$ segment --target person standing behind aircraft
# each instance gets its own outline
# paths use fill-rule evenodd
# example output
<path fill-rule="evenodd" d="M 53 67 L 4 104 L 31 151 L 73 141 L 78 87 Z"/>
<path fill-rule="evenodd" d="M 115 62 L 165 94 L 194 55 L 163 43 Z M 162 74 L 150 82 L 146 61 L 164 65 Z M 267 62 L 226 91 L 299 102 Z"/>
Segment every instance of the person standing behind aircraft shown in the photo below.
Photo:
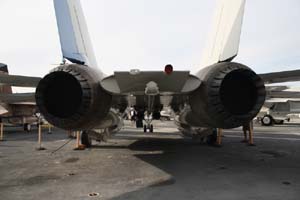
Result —
<path fill-rule="evenodd" d="M 240 142 L 247 143 L 248 141 L 249 145 L 254 145 L 253 142 L 253 122 L 252 119 L 249 123 L 245 123 L 243 126 L 244 139 Z M 249 138 L 248 140 L 247 133 L 248 131 L 249 133 Z"/>

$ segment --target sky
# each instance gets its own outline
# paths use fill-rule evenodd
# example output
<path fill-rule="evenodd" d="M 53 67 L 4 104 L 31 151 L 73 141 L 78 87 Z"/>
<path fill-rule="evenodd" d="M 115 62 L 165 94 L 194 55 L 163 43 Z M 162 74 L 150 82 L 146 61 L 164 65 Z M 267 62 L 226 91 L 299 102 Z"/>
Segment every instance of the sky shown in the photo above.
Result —
<path fill-rule="evenodd" d="M 143 70 L 163 70 L 165 64 L 171 63 L 176 70 L 195 70 L 201 62 L 202 53 L 204 49 L 211 29 L 215 7 L 217 0 L 110 0 L 82 0 L 82 4 L 86 18 L 99 67 L 108 75 L 116 71 L 121 71 L 139 68 Z M 0 0 L 0 62 L 8 64 L 11 74 L 35 76 L 43 76 L 60 63 L 62 59 L 53 4 L 52 0 Z M 235 60 L 248 66 L 259 73 L 296 69 L 300 69 L 300 0 L 248 0 L 243 24 L 239 54 Z"/>

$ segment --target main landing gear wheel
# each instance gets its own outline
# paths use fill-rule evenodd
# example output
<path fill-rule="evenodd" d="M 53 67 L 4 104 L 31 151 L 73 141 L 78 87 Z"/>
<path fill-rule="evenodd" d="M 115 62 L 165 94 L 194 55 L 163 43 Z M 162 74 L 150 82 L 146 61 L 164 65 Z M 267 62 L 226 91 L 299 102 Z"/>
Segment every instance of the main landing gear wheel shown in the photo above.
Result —
<path fill-rule="evenodd" d="M 151 123 L 150 128 L 150 132 L 153 133 L 153 125 Z"/>
<path fill-rule="evenodd" d="M 83 131 L 81 135 L 81 144 L 85 145 L 88 149 L 89 148 L 92 146 L 92 139 L 91 139 L 86 131 Z"/>
<path fill-rule="evenodd" d="M 29 132 L 31 129 L 31 125 L 27 123 L 25 123 L 23 128 L 25 129 L 23 130 Z"/>
<path fill-rule="evenodd" d="M 273 120 L 272 116 L 268 115 L 265 115 L 261 120 L 262 125 L 266 126 L 270 126 L 273 125 Z"/>
<path fill-rule="evenodd" d="M 148 125 L 149 126 L 145 125 L 143 126 L 145 134 L 149 129 L 149 132 L 153 133 L 153 125 L 152 124 Z"/>

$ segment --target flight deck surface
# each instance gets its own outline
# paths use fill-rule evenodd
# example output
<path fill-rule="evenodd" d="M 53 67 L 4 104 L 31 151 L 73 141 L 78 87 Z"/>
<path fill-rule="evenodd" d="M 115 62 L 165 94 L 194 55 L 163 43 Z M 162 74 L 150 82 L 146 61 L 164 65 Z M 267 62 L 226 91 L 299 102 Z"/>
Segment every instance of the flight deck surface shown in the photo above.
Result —
<path fill-rule="evenodd" d="M 255 140 L 256 146 L 248 146 L 242 142 L 242 129 L 224 131 L 223 146 L 219 148 L 197 143 L 189 139 L 182 138 L 172 122 L 155 122 L 155 133 L 145 133 L 126 122 L 124 129 L 107 143 L 95 144 L 93 148 L 82 151 L 74 151 L 75 140 L 69 141 L 64 131 L 56 130 L 52 134 L 48 135 L 46 130 L 43 136 L 45 151 L 36 151 L 37 132 L 33 130 L 29 133 L 25 133 L 17 128 L 6 128 L 5 135 L 6 141 L 0 143 L 0 199 L 13 200 L 41 199 L 46 200 L 70 199 L 74 200 L 91 199 L 156 199 L 231 199 L 299 199 L 300 193 L 300 124 L 290 124 L 272 127 L 255 126 Z M 63 144 L 66 144 L 62 149 L 58 150 Z"/>

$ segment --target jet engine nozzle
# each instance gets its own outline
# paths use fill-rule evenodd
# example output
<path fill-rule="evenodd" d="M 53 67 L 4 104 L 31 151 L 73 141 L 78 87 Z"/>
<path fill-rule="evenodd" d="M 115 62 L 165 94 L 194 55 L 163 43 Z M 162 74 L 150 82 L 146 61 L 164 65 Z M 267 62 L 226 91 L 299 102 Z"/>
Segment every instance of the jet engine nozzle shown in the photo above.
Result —
<path fill-rule="evenodd" d="M 68 65 L 63 65 L 58 67 L 53 70 L 40 81 L 36 89 L 36 102 L 39 109 L 47 121 L 55 126 L 68 130 L 82 130 L 96 127 L 100 120 L 104 119 L 109 112 L 111 101 L 111 97 L 100 85 L 100 80 L 101 78 L 95 70 L 86 66 L 75 64 Z"/>
<path fill-rule="evenodd" d="M 223 128 L 232 128 L 240 126 L 254 118 L 260 110 L 263 104 L 264 104 L 266 92 L 263 80 L 254 72 L 246 66 L 238 63 L 228 62 L 219 63 L 206 68 L 200 71 L 198 75 L 203 83 L 190 97 L 190 102 L 192 113 L 197 116 L 194 120 L 197 125 Z"/>

